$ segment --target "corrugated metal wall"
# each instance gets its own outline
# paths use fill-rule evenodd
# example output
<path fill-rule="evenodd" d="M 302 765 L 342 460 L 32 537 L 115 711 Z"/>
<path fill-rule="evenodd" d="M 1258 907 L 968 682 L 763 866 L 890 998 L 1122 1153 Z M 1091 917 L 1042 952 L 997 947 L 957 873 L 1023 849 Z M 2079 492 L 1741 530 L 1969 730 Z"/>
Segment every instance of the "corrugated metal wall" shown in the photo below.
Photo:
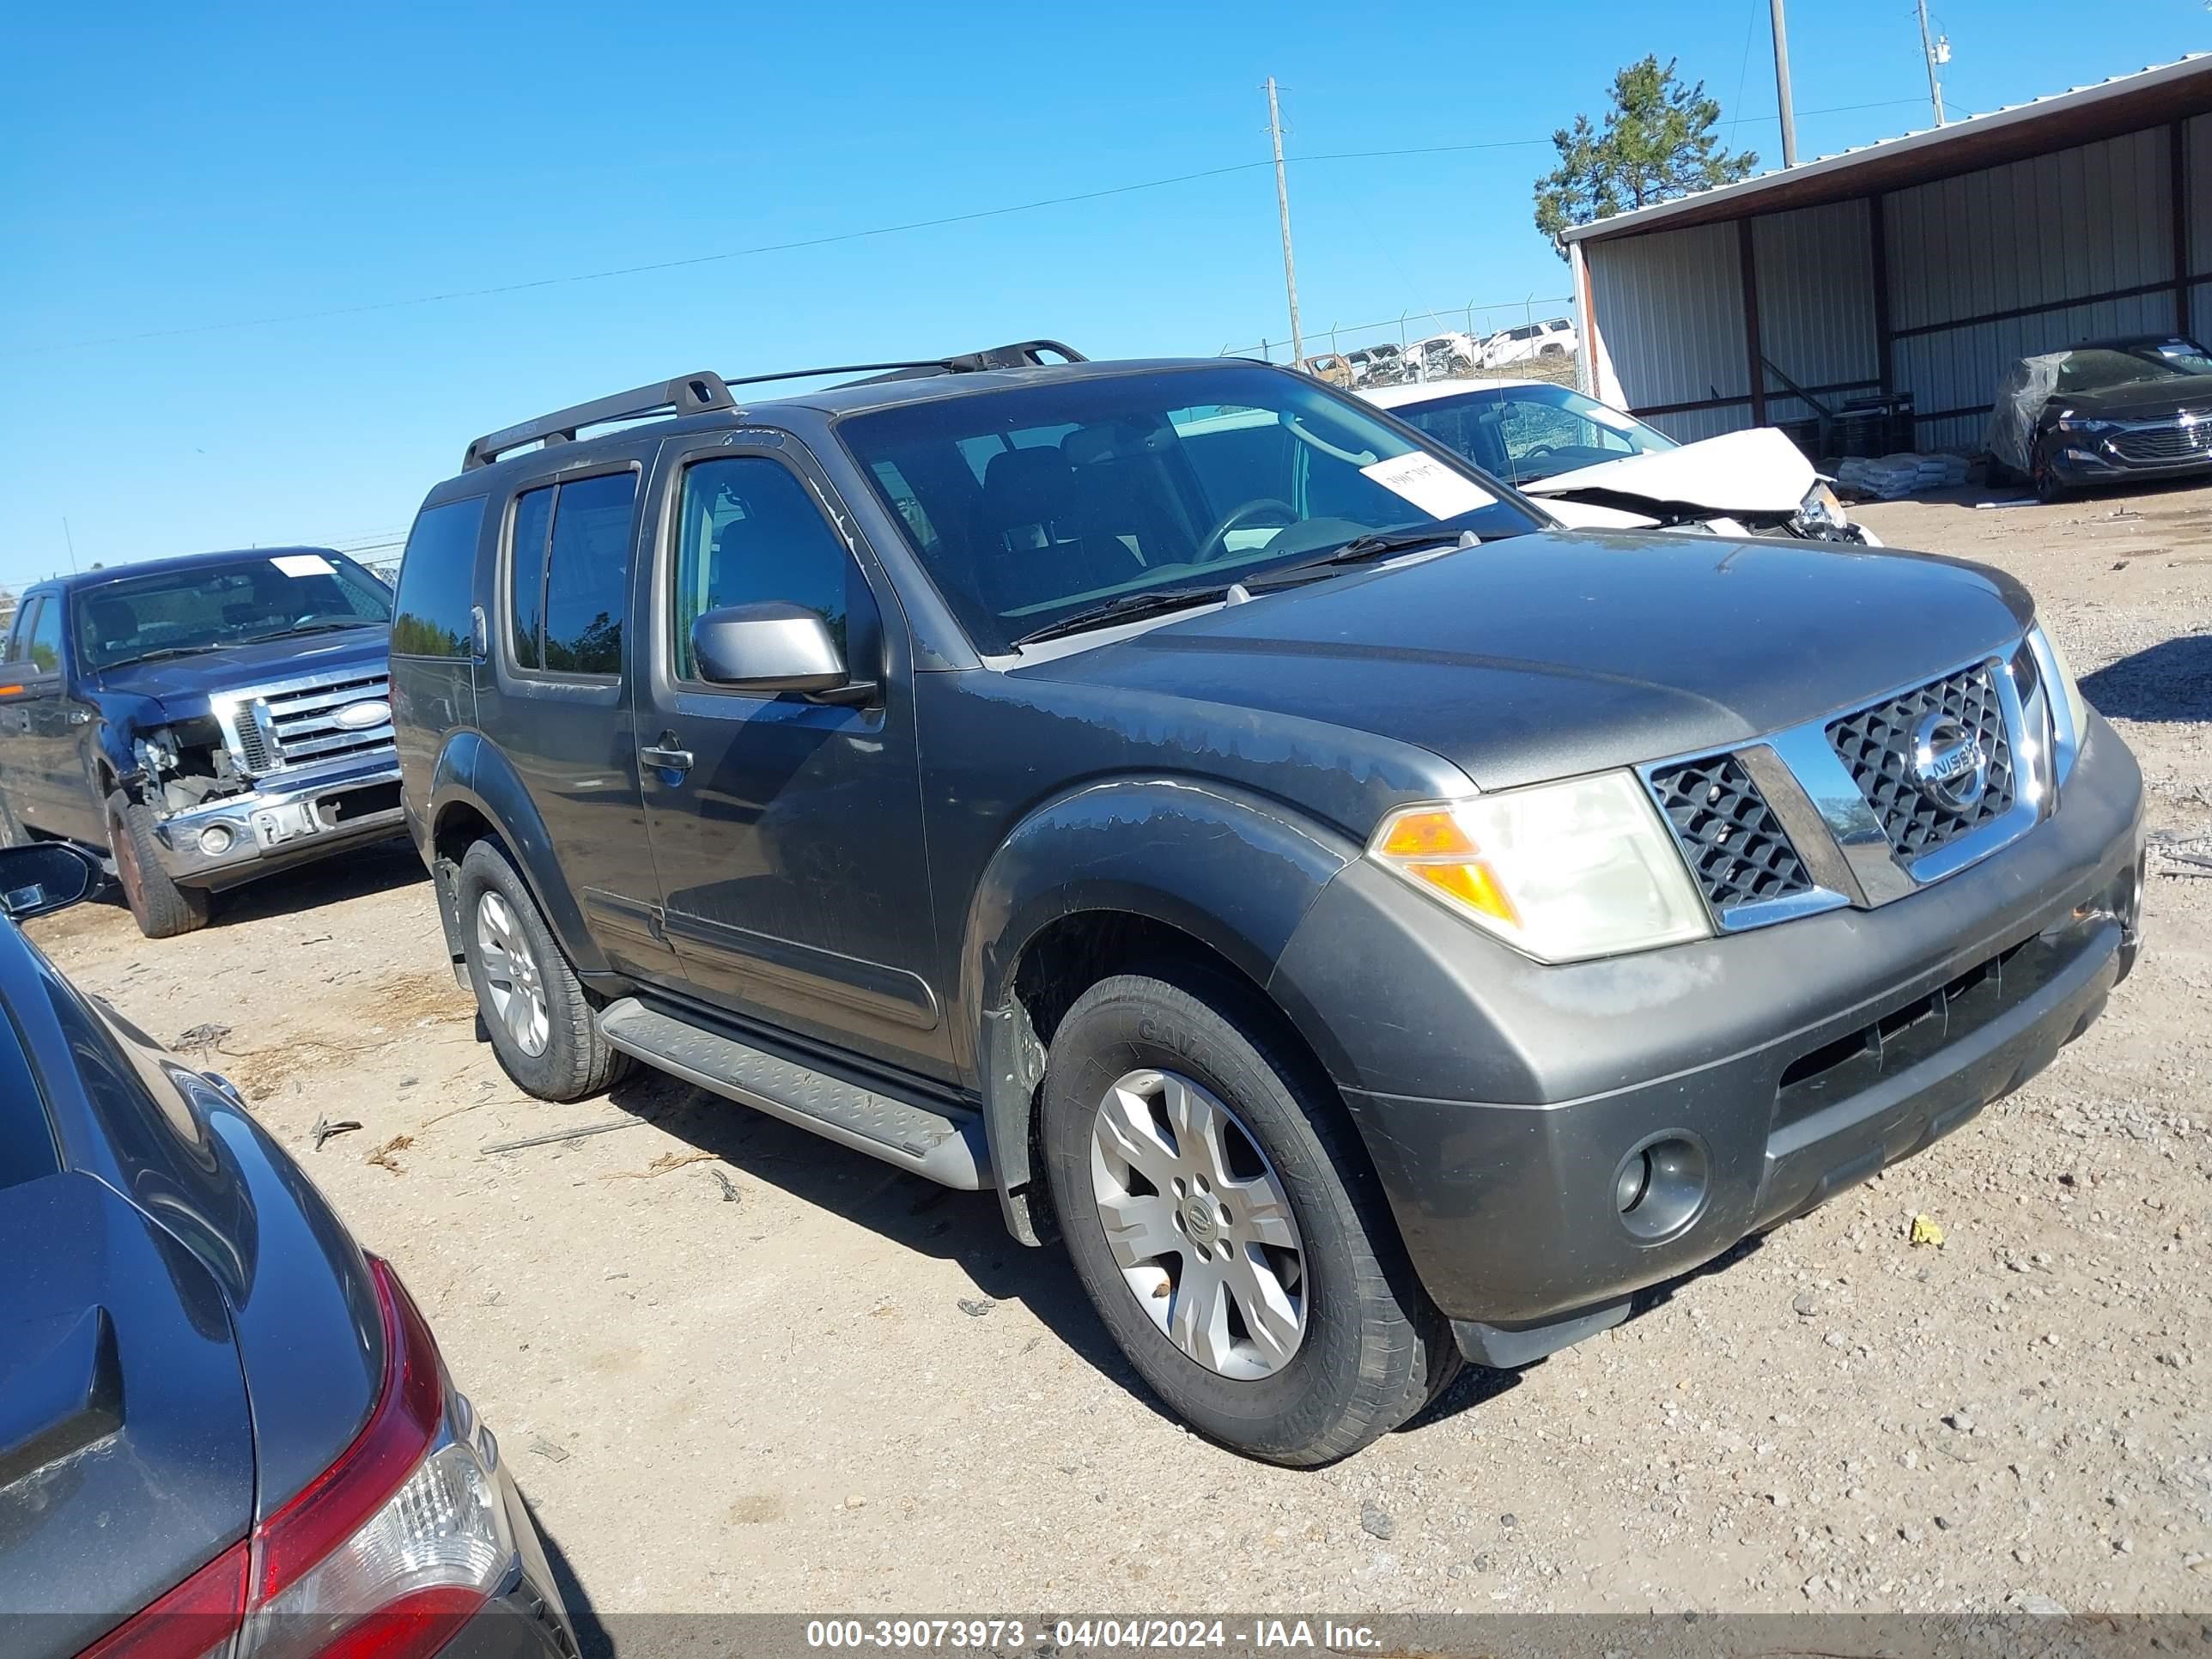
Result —
<path fill-rule="evenodd" d="M 2191 244 L 2190 274 L 2206 279 L 2191 284 L 2191 297 L 2192 330 L 2201 343 L 2212 330 L 2212 115 L 2196 118 L 2185 124 L 2188 179 L 2191 193 Z"/>
<path fill-rule="evenodd" d="M 1735 225 L 1723 224 L 1640 236 L 1600 246 L 1590 270 L 1594 304 L 1630 407 L 1639 408 L 1748 394 L 1749 381 L 1744 344 L 1740 258 Z M 1739 409 L 1656 418 L 1654 422 L 1676 438 L 1690 440 L 1748 424 L 1747 416 Z M 1708 413 L 1729 418 L 1706 430 Z"/>
<path fill-rule="evenodd" d="M 1892 326 L 1897 331 L 2061 301 L 2069 297 L 2171 280 L 2172 270 L 2169 131 L 2157 128 L 1900 191 L 1886 198 Z M 1922 416 L 1986 405 L 2005 367 L 2021 356 L 2059 349 L 2086 337 L 2173 326 L 2171 294 L 2160 293 L 2058 309 L 1896 340 L 1894 350 L 1896 387 L 1911 392 Z M 1979 442 L 1984 418 L 1978 414 L 1921 424 L 1922 447 L 1973 447 Z"/>
<path fill-rule="evenodd" d="M 1762 352 L 1768 362 L 1800 386 L 1814 389 L 1862 383 L 1862 392 L 1871 392 L 1879 382 L 1869 216 L 1866 202 L 1858 201 L 1765 216 L 1752 221 Z M 1816 411 L 1801 399 L 1778 392 L 1782 381 L 1770 374 L 1767 416 L 1770 423 L 1810 418 Z M 1851 392 L 1816 393 L 1832 409 Z"/>
<path fill-rule="evenodd" d="M 1978 448 L 1996 382 L 2014 359 L 2095 336 L 2171 329 L 2175 322 L 2172 290 L 2065 306 L 2070 297 L 2172 282 L 2173 265 L 2170 129 L 2161 126 L 1893 192 L 1883 199 L 1891 330 L 1894 390 L 1911 392 L 1922 416 L 1969 411 L 1919 423 L 1921 448 Z M 1584 245 L 1596 314 L 1622 391 L 1632 408 L 1748 395 L 1738 226 L 1729 222 Z M 1777 368 L 1806 387 L 1876 382 L 1880 371 L 1867 201 L 1759 216 L 1751 221 L 1764 355 Z M 2212 332 L 2212 115 L 2190 121 L 2191 223 L 2192 320 L 2200 337 Z M 1751 424 L 1748 404 L 1653 417 L 1678 438 L 1705 437 Z M 1796 421 L 1814 412 L 1769 379 L 1769 422 Z M 1953 328 L 1934 325 L 2043 305 L 2057 308 Z M 1852 392 L 1823 394 L 1832 407 Z"/>

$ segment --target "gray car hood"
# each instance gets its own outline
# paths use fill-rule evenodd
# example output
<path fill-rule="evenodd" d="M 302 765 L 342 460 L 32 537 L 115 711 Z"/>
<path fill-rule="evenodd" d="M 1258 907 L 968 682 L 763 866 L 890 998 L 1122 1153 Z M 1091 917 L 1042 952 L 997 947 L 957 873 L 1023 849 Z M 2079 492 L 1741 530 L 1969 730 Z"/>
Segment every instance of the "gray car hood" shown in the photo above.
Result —
<path fill-rule="evenodd" d="M 1809 542 L 1567 531 L 1532 534 L 1349 574 L 1189 616 L 1012 672 L 1322 721 L 1418 745 L 1453 762 L 1481 787 L 1496 788 L 1739 743 L 1871 698 L 2014 641 L 2033 617 L 2027 592 L 2001 573 L 1941 558 Z"/>

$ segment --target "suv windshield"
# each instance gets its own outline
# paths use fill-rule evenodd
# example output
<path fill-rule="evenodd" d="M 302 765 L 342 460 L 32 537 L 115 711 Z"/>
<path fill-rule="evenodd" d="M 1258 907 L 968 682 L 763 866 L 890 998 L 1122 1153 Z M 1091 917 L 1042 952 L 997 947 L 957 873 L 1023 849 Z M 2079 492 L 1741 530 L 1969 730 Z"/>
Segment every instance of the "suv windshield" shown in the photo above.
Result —
<path fill-rule="evenodd" d="M 1441 541 L 1468 530 L 1485 540 L 1528 532 L 1539 522 L 1468 470 L 1419 447 L 1368 410 L 1298 374 L 1241 364 L 1060 379 L 1031 386 L 941 398 L 844 418 L 839 436 L 906 528 L 924 564 L 980 649 L 995 653 L 1075 614 L 1157 590 L 1200 591 L 1322 557 L 1376 532 L 1435 528 Z"/>
<path fill-rule="evenodd" d="M 1679 447 L 1674 441 L 1638 419 L 1566 387 L 1547 384 L 1481 389 L 1394 407 L 1390 412 L 1493 475 L 1515 483 L 1530 482 L 1572 470 Z"/>
<path fill-rule="evenodd" d="M 385 624 L 390 617 L 390 593 L 380 582 L 346 561 L 315 552 L 249 556 L 137 577 L 125 576 L 74 592 L 70 597 L 72 624 L 81 664 L 95 671 L 149 657 L 187 654 L 284 635 Z"/>

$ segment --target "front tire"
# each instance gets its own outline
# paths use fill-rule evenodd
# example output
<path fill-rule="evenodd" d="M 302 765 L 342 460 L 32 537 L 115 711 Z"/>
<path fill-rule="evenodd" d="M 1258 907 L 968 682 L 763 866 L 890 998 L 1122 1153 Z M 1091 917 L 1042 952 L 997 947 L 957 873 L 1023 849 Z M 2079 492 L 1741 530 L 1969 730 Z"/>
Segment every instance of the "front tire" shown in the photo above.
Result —
<path fill-rule="evenodd" d="M 211 913 L 211 894 L 203 888 L 180 886 L 171 878 L 159 860 L 152 810 L 118 790 L 108 796 L 106 811 L 109 845 L 115 866 L 118 884 L 143 934 L 149 939 L 166 939 L 196 931 L 206 926 Z"/>
<path fill-rule="evenodd" d="M 481 839 L 470 846 L 459 866 L 457 889 L 463 921 L 465 956 L 483 1024 L 501 1066 L 520 1089 L 541 1100 L 566 1103 L 603 1092 L 627 1070 L 627 1058 L 605 1041 L 586 994 L 519 873 L 495 842 Z"/>
<path fill-rule="evenodd" d="M 1326 1083 L 1277 1038 L 1258 1000 L 1229 982 L 1196 979 L 1193 989 L 1156 978 L 1124 975 L 1099 982 L 1077 1000 L 1054 1032 L 1044 1085 L 1041 1136 L 1051 1189 L 1075 1268 L 1103 1321 L 1138 1371 L 1171 1411 L 1213 1439 L 1255 1458 L 1294 1467 L 1316 1467 L 1345 1457 L 1406 1420 L 1444 1389 L 1460 1368 L 1448 1331 L 1414 1279 L 1371 1173 Z"/>

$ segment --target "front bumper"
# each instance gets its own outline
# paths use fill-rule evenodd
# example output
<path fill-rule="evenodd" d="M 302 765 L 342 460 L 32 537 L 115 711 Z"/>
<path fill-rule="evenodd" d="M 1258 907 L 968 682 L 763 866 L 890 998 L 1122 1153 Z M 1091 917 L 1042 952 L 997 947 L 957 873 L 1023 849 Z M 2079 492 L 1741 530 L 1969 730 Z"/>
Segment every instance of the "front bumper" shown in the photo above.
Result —
<path fill-rule="evenodd" d="M 2079 487 L 2185 478 L 2212 474 L 2212 452 L 2154 460 L 2130 460 L 2116 448 L 2113 437 L 2105 430 L 2081 431 L 2061 425 L 2045 439 L 2044 459 L 2051 472 L 2063 486 Z"/>
<path fill-rule="evenodd" d="M 165 872 L 179 884 L 221 889 L 364 842 L 404 833 L 397 753 L 388 750 L 361 761 L 308 774 L 273 776 L 248 793 L 217 799 L 160 820 L 155 827 L 157 855 Z"/>
<path fill-rule="evenodd" d="M 1280 961 L 1273 988 L 1316 1042 L 1369 1149 L 1418 1273 L 1470 1355 L 1484 1364 L 1520 1364 L 1626 1317 L 1635 1293 L 1667 1282 L 1925 1146 L 2037 1072 L 2094 1018 L 2136 952 L 2142 857 L 2140 774 L 2116 733 L 2094 719 L 2055 814 L 2006 849 L 1925 890 L 1873 910 L 1841 909 L 1753 932 L 1605 962 L 1546 968 L 1504 951 L 1387 875 L 1355 863 L 1324 891 Z M 1701 1190 L 1673 1223 L 1639 1236 L 1621 1212 L 1623 1173 L 1640 1147 L 1664 1137 L 1703 1165 Z"/>

